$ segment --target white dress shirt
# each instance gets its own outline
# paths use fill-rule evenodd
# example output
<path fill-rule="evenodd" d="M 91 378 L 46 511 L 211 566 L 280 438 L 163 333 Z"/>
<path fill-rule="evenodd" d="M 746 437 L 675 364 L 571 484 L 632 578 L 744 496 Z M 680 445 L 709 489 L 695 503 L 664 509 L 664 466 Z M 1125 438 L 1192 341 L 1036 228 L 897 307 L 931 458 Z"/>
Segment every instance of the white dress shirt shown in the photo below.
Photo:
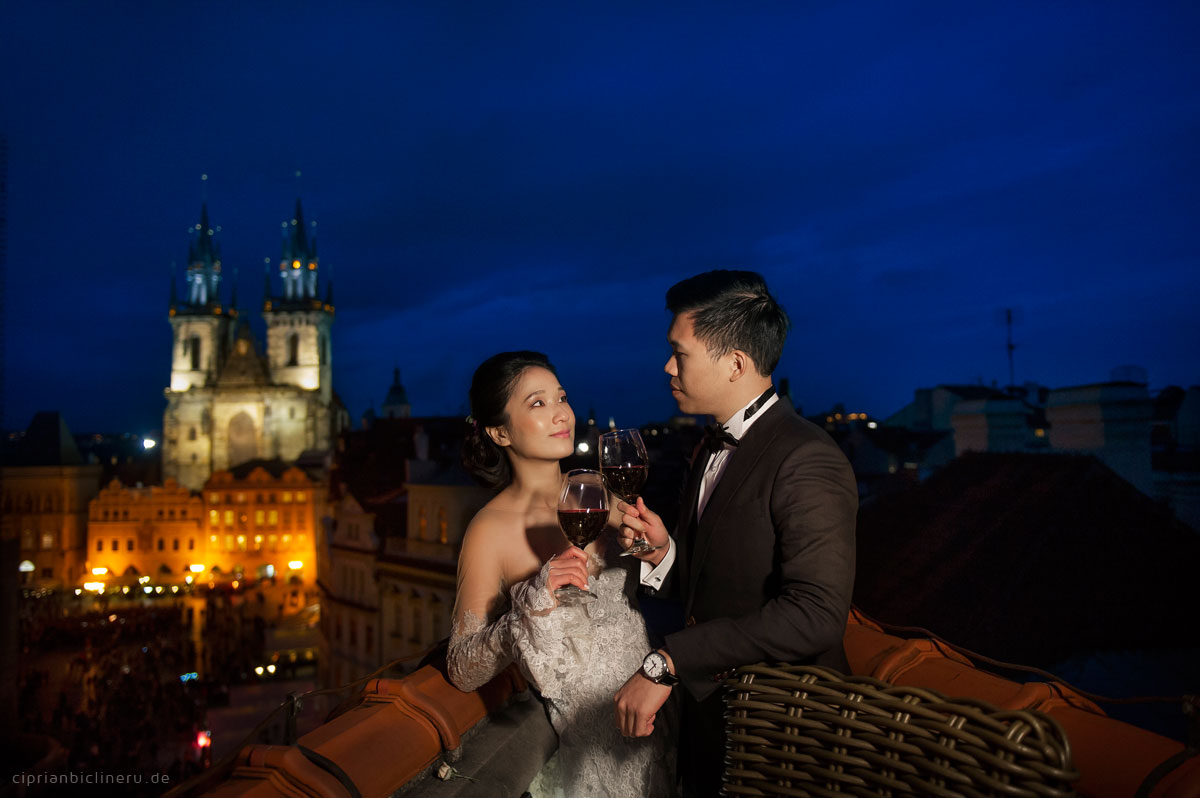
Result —
<path fill-rule="evenodd" d="M 733 447 L 725 443 L 721 450 L 709 453 L 699 491 L 696 518 L 698 523 L 715 488 L 725 472 Z M 644 586 L 653 590 L 658 590 L 675 561 L 676 553 L 675 540 L 669 537 L 668 549 L 662 561 L 656 567 L 645 561 L 641 562 L 641 581 Z M 737 411 L 733 415 L 724 425 L 731 435 L 740 441 L 755 421 L 762 416 L 763 412 L 778 401 L 778 394 L 774 394 L 749 418 L 743 418 L 746 410 L 758 400 L 757 396 Z"/>

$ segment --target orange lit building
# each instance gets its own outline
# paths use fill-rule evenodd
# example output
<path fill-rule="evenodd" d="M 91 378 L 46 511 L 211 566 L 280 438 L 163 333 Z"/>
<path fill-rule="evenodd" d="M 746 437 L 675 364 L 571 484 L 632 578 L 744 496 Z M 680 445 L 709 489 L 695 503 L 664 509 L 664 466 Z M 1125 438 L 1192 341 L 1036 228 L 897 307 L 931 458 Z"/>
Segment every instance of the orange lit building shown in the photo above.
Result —
<path fill-rule="evenodd" d="M 202 495 L 205 512 L 206 564 L 211 574 L 242 574 L 257 581 L 273 578 L 281 580 L 285 577 L 292 588 L 288 593 L 288 604 L 294 609 L 316 586 L 316 530 L 325 511 L 325 487 L 322 480 L 312 477 L 300 468 L 275 461 L 252 461 L 234 469 L 215 472 L 205 484 Z"/>
<path fill-rule="evenodd" d="M 202 528 L 203 504 L 199 498 L 169 478 L 163 486 L 143 487 L 126 487 L 115 479 L 102 489 L 89 506 L 87 534 L 87 582 L 104 582 L 106 586 L 135 584 L 140 577 L 148 576 L 156 583 L 174 584 L 182 581 L 192 565 L 206 562 L 206 551 Z"/>
<path fill-rule="evenodd" d="M 252 461 L 236 468 L 213 473 L 198 496 L 168 478 L 164 486 L 129 488 L 114 481 L 102 490 L 88 509 L 87 577 L 79 581 L 102 582 L 107 586 L 131 584 L 148 575 L 152 584 L 183 584 L 190 578 L 196 582 L 231 583 L 238 580 L 257 584 L 272 579 L 284 585 L 284 602 L 290 610 L 307 604 L 315 585 L 315 531 L 325 506 L 323 481 L 298 467 L 276 461 Z"/>

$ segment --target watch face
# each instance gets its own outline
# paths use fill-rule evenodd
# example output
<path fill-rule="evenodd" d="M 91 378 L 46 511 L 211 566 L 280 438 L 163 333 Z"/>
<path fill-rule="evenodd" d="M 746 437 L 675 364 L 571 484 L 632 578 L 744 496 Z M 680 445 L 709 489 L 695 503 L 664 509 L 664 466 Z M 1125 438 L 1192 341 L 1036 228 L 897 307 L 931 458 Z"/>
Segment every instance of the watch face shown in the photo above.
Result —
<path fill-rule="evenodd" d="M 661 678 L 666 669 L 665 659 L 657 652 L 653 652 L 644 659 L 643 668 L 647 676 L 653 680 L 657 680 Z"/>

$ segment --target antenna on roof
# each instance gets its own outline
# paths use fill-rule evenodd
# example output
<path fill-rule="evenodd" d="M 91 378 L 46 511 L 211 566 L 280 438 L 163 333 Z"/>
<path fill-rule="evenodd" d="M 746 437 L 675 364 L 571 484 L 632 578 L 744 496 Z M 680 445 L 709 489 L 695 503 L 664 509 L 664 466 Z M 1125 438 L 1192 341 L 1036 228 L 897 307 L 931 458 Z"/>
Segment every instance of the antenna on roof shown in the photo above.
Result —
<path fill-rule="evenodd" d="M 1009 374 L 1008 387 L 1010 391 L 1015 388 L 1015 367 L 1014 352 L 1017 346 L 1013 341 L 1013 326 L 1015 322 L 1020 320 L 1020 314 L 1019 309 L 1009 308 L 1003 308 L 1004 323 L 1006 327 L 1006 350 Z"/>

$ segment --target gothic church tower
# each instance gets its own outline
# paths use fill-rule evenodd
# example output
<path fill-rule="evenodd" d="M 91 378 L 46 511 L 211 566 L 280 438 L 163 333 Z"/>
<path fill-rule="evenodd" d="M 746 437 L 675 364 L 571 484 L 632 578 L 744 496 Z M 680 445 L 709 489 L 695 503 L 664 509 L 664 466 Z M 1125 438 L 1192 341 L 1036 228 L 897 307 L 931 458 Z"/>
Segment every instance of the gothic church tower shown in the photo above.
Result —
<path fill-rule="evenodd" d="M 206 208 L 191 247 L 186 302 L 177 301 L 173 284 L 170 316 L 175 336 L 170 387 L 166 391 L 168 405 L 164 417 L 163 473 L 191 490 L 199 490 L 213 472 L 256 459 L 298 460 L 303 453 L 328 451 L 341 426 L 347 423 L 345 410 L 332 388 L 331 328 L 334 314 L 331 284 L 321 301 L 316 245 L 305 226 L 300 201 L 285 231 L 280 268 L 282 293 L 273 295 L 269 273 L 262 312 L 268 333 L 265 356 L 245 319 L 238 322 L 236 308 L 223 309 L 220 299 L 220 261 L 213 230 L 208 227 Z"/>
<path fill-rule="evenodd" d="M 186 274 L 186 297 L 181 301 L 177 298 L 176 279 L 172 278 L 169 317 L 173 332 L 172 365 L 169 387 L 166 391 L 168 406 L 164 416 L 163 466 L 165 478 L 173 478 L 186 485 L 202 484 L 212 469 L 210 400 L 212 391 L 228 356 L 233 339 L 236 308 L 223 306 L 220 296 L 222 265 L 216 231 L 210 224 L 206 205 L 202 205 L 200 220 L 192 229 Z"/>
<path fill-rule="evenodd" d="M 267 349 L 272 381 L 317 391 L 322 402 L 328 403 L 332 395 L 331 376 L 332 372 L 330 332 L 333 320 L 332 287 L 330 282 L 323 302 L 319 297 L 319 265 L 315 236 L 310 239 L 305 224 L 301 202 L 297 198 L 294 216 L 285 228 L 279 267 L 282 293 L 272 297 L 269 275 L 266 284 L 263 312 L 267 327 Z"/>

